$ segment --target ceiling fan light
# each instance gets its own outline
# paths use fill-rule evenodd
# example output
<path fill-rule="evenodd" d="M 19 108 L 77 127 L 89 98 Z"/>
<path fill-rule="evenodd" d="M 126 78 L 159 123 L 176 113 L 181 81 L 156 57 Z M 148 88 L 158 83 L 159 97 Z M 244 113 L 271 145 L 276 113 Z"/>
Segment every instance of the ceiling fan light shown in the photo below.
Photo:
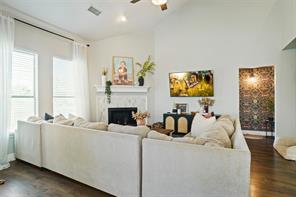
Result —
<path fill-rule="evenodd" d="M 167 0 L 152 0 L 152 2 L 153 4 L 158 6 L 161 5 L 168 3 L 167 2 Z"/>

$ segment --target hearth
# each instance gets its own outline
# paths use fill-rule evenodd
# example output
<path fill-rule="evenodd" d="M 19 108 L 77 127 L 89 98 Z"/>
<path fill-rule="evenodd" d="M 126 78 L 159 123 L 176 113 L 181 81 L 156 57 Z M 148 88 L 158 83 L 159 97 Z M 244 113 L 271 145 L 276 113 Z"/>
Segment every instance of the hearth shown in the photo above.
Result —
<path fill-rule="evenodd" d="M 133 107 L 129 107 L 127 108 L 108 108 L 108 121 L 109 125 L 111 123 L 117 124 L 124 125 L 136 126 L 137 125 L 136 121 L 132 118 L 132 112 L 137 112 L 137 108 Z"/>

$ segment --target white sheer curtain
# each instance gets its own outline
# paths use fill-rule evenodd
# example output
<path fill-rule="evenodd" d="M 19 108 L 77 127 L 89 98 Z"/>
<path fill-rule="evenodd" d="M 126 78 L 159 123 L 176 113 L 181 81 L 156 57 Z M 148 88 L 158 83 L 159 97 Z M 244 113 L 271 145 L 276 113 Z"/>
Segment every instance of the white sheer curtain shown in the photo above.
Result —
<path fill-rule="evenodd" d="M 74 79 L 75 87 L 74 85 L 75 93 L 75 97 L 76 111 L 77 115 L 82 117 L 88 120 L 90 119 L 89 93 L 88 78 L 87 57 L 87 49 L 85 45 L 78 43 L 74 42 L 73 45 L 73 55 L 74 75 Z"/>
<path fill-rule="evenodd" d="M 9 132 L 9 128 L 8 128 L 10 121 L 10 108 L 11 86 L 12 60 L 12 56 L 14 45 L 14 19 L 10 17 L 5 16 L 0 13 L 0 170 L 4 169 L 9 167 L 8 154 Z"/>

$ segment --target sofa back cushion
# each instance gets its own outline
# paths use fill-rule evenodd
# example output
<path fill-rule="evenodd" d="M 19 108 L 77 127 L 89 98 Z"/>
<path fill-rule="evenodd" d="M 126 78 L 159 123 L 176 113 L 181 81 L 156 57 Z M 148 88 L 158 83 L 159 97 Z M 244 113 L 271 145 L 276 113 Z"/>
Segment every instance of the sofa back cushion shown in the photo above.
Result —
<path fill-rule="evenodd" d="M 74 122 L 72 120 L 65 118 L 62 114 L 58 114 L 60 115 L 55 116 L 53 120 L 53 123 L 58 124 L 64 125 L 73 126 Z"/>
<path fill-rule="evenodd" d="M 227 133 L 229 137 L 231 137 L 235 130 L 234 123 L 232 120 L 232 118 L 228 115 L 224 115 L 222 116 L 218 119 L 217 120 L 213 125 L 214 128 L 222 128 L 220 127 L 224 128 L 224 129 Z"/>
<path fill-rule="evenodd" d="M 138 135 L 144 138 L 148 136 L 147 135 L 150 130 L 148 127 L 144 126 L 125 126 L 117 124 L 109 124 L 108 127 L 108 131 L 112 132 L 123 133 L 127 134 Z"/>
<path fill-rule="evenodd" d="M 197 113 L 194 117 L 193 121 L 192 122 L 191 132 L 191 136 L 196 137 L 200 136 L 200 134 L 207 130 L 216 122 L 216 118 L 214 116 L 210 118 L 206 118 L 201 115 L 202 114 Z"/>
<path fill-rule="evenodd" d="M 107 131 L 108 127 L 108 125 L 106 123 L 102 122 L 89 122 L 84 119 L 80 117 L 76 117 L 78 118 L 73 119 L 74 125 L 76 127 L 80 127 L 85 128 L 98 130 Z"/>
<path fill-rule="evenodd" d="M 171 141 L 173 140 L 173 137 L 169 136 L 166 135 L 153 130 L 151 131 L 147 134 L 147 138 L 160 140 Z"/>

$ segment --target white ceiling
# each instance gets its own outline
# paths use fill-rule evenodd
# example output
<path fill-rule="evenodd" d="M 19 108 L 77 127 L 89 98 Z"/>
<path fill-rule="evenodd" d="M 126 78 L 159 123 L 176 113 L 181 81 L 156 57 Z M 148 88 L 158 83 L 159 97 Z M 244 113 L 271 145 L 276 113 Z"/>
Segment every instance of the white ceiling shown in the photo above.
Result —
<path fill-rule="evenodd" d="M 0 0 L 3 4 L 13 8 L 27 15 L 34 17 L 52 25 L 56 26 L 66 31 L 76 34 L 89 41 L 102 39 L 107 37 L 114 36 L 136 31 L 145 31 L 150 30 L 165 17 L 188 1 L 189 0 L 168 0 L 168 11 L 161 12 L 160 7 L 153 5 L 150 0 L 142 0 L 136 4 L 129 3 L 130 0 Z M 96 16 L 86 10 L 92 5 L 103 13 L 99 16 Z M 123 23 L 118 22 L 118 17 L 124 14 L 127 18 L 127 22 Z"/>

